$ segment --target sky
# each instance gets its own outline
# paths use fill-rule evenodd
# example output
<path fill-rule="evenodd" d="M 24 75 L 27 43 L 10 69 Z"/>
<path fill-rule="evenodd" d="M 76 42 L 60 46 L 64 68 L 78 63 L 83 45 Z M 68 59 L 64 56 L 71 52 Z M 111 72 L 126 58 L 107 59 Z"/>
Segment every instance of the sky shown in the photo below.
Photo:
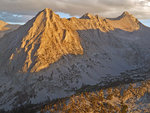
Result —
<path fill-rule="evenodd" d="M 74 16 L 79 17 L 88 12 L 88 13 L 97 14 L 100 16 L 104 17 L 108 17 L 110 18 L 119 16 L 125 11 L 127 11 L 132 14 L 142 22 L 148 26 L 150 26 L 150 0 L 0 0 L 0 20 L 2 20 L 6 22 L 13 23 L 23 24 L 32 18 L 40 11 L 46 8 L 50 8 L 62 17 L 64 17 L 68 18 L 72 16 Z"/>

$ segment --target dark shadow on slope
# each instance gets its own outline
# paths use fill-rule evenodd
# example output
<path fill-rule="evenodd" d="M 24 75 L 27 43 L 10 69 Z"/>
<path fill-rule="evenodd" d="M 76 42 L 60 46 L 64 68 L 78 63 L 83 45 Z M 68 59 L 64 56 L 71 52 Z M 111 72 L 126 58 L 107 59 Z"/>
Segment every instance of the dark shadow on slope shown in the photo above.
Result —
<path fill-rule="evenodd" d="M 9 63 L 9 61 L 8 60 L 13 53 L 16 53 L 18 48 L 20 48 L 22 49 L 21 50 L 18 55 L 16 59 L 18 59 L 19 61 L 19 59 L 23 62 L 17 61 L 19 62 L 15 62 L 19 64 L 15 66 L 17 66 L 16 69 L 17 70 L 14 70 L 13 63 L 12 64 L 12 70 L 9 70 L 13 72 L 18 72 L 22 68 L 26 58 L 27 54 L 28 50 L 29 51 L 28 49 L 26 53 L 24 49 L 26 48 L 22 48 L 21 47 L 22 42 L 23 38 L 28 34 L 28 32 L 33 25 L 36 18 L 35 16 L 33 19 L 29 20 L 26 24 L 21 26 L 15 30 L 5 34 L 4 36 L 0 38 L 0 45 L 3 45 L 1 44 L 5 43 L 6 46 L 2 47 L 2 46 L 0 48 L 0 52 L 1 50 L 2 55 L 0 55 L 0 58 L 3 58 L 3 60 L 4 61 L 0 62 L 0 65 L 5 64 L 7 63 L 5 62 Z M 37 47 L 34 48 L 38 49 L 38 45 Z M 12 25 L 9 27 L 13 27 Z M 34 52 L 37 50 L 32 51 Z"/>
<path fill-rule="evenodd" d="M 98 51 L 102 48 L 98 48 L 97 49 L 98 45 L 104 46 L 108 45 L 106 46 L 112 47 L 118 49 L 125 46 L 119 41 L 122 40 L 128 41 L 128 43 L 131 43 L 129 37 L 139 32 L 142 32 L 142 27 L 140 30 L 132 32 L 122 31 L 124 30 L 117 29 L 113 31 L 107 32 L 102 32 L 98 29 L 94 29 L 82 30 L 77 31 L 79 34 L 81 41 L 81 45 L 83 46 L 85 53 L 83 54 L 88 54 L 88 49 L 92 49 L 89 47 L 93 46 Z M 133 83 L 139 81 L 143 81 L 147 79 L 149 79 L 149 71 L 142 71 L 144 70 L 143 68 L 145 67 L 141 67 L 135 74 L 134 71 L 136 70 L 132 70 L 133 73 L 128 73 L 125 72 L 120 75 L 116 76 L 116 78 L 109 76 L 105 78 L 101 78 L 105 81 L 102 82 L 106 85 L 101 85 L 101 81 L 98 85 L 90 86 L 82 86 L 82 88 L 78 90 L 76 90 L 76 93 L 79 94 L 79 93 L 87 91 L 87 92 L 91 91 L 95 91 L 100 89 L 117 86 L 122 84 Z M 42 107 L 44 105 L 50 102 L 45 102 L 40 104 L 34 105 L 26 105 L 19 108 L 16 108 L 18 109 L 11 112 L 9 113 L 21 113 L 19 112 L 26 113 L 30 113 L 30 112 L 34 113 L 34 109 L 36 111 Z M 137 51 L 136 55 L 135 55 L 140 61 L 138 61 L 137 64 L 140 65 L 140 62 L 142 59 L 143 61 L 143 55 L 141 58 L 140 54 L 142 53 Z M 119 34 L 127 34 L 128 32 L 127 38 L 125 37 L 120 37 L 112 36 L 114 33 Z M 7 35 L 11 35 L 11 32 L 4 37 L 7 41 Z M 132 38 L 132 41 L 136 41 L 137 39 Z M 140 36 L 139 40 L 143 38 L 144 36 L 142 37 Z M 16 30 L 16 35 L 17 37 L 17 32 L 20 32 Z M 15 50 L 10 51 L 13 53 L 14 51 Z M 68 57 L 71 55 L 65 55 Z M 133 75 L 135 75 L 134 78 L 133 77 L 132 79 Z M 57 102 L 59 99 L 56 100 L 56 101 Z M 75 56 L 75 57 L 79 57 L 78 56 Z M 51 101 L 54 102 L 55 104 L 55 101 Z M 25 30 L 28 31 L 28 29 Z M 95 35 L 92 34 L 95 33 Z M 80 57 L 82 57 L 83 56 L 79 56 Z M 57 63 L 60 61 L 56 62 Z M 131 57 L 130 55 L 129 57 Z M 139 75 L 140 74 L 142 75 Z"/>
<path fill-rule="evenodd" d="M 133 70 L 126 71 L 116 76 L 108 76 L 101 78 L 104 80 L 99 83 L 99 84 L 91 86 L 92 85 L 83 85 L 81 89 L 76 90 L 76 94 L 74 95 L 78 95 L 83 92 L 88 92 L 99 91 L 99 90 L 117 86 L 125 84 L 135 83 L 141 81 L 147 80 L 150 79 L 150 70 L 145 68 L 146 67 L 141 66 L 140 68 Z M 121 48 L 122 46 L 120 41 L 120 37 L 116 37 L 111 35 L 114 33 L 129 33 L 128 36 L 138 33 L 138 32 L 142 32 L 142 29 L 138 31 L 130 32 L 124 31 L 117 29 L 115 31 L 111 31 L 108 33 L 102 32 L 98 29 L 88 29 L 90 30 L 86 30 L 78 31 L 79 34 L 81 39 L 81 43 L 85 51 L 84 55 L 87 54 L 88 54 L 88 50 L 85 49 L 90 49 L 91 45 L 94 45 L 95 47 L 95 49 L 102 49 L 100 48 L 96 48 L 97 46 L 95 45 L 99 45 L 100 44 L 101 46 L 105 45 L 116 48 L 117 49 Z M 58 99 L 51 101 L 47 101 L 40 104 L 33 105 L 31 104 L 26 105 L 19 108 L 17 108 L 7 113 L 20 113 L 20 112 L 24 113 L 28 112 L 29 113 L 35 113 L 48 104 L 52 104 L 52 105 L 56 104 L 60 101 L 66 100 L 70 98 L 69 97 L 65 97 L 67 98 Z M 76 58 L 78 57 L 82 58 L 82 56 L 66 55 L 67 59 L 68 57 L 70 62 L 71 59 L 72 58 Z M 139 57 L 139 61 L 140 60 L 142 60 L 141 56 L 139 56 L 141 53 L 137 51 L 136 56 L 137 57 Z M 122 37 L 126 39 L 124 40 L 130 42 L 130 40 L 125 37 Z M 97 40 L 96 42 L 93 42 L 94 38 L 98 39 Z M 83 43 L 84 42 L 86 43 L 87 40 L 89 40 L 89 42 L 87 42 L 87 45 Z M 132 39 L 132 41 L 136 41 L 136 37 L 135 39 Z M 94 37 L 93 33 L 94 33 L 97 35 Z M 90 36 L 93 39 L 88 39 Z M 144 37 L 140 37 L 141 39 Z M 55 63 L 59 63 L 59 61 Z M 140 61 L 137 63 L 138 65 L 139 63 Z M 126 37 L 128 38 L 130 37 Z M 122 39 L 121 37 L 121 41 Z M 129 57 L 131 57 L 130 55 Z M 69 58 L 70 56 L 71 58 Z M 54 63 L 53 65 L 55 65 Z"/>
<path fill-rule="evenodd" d="M 122 77 L 122 80 L 117 79 L 115 80 L 111 80 L 109 77 L 104 79 L 107 80 L 103 82 L 105 82 L 105 85 L 101 86 L 100 84 L 91 86 L 90 85 L 86 86 L 83 86 L 81 89 L 77 90 L 76 91 L 75 96 L 82 94 L 80 93 L 90 92 L 94 92 L 107 89 L 107 88 L 111 88 L 116 87 L 123 85 L 128 85 L 126 84 L 141 82 L 146 80 L 150 80 L 150 70 L 148 70 L 145 72 L 141 71 L 141 69 L 134 70 L 128 71 L 126 72 L 121 74 L 120 77 Z M 0 113 L 38 113 L 36 112 L 42 110 L 40 109 L 45 109 L 46 104 L 47 105 L 51 105 L 52 106 L 56 104 L 56 105 L 60 103 L 61 102 L 67 101 L 72 96 L 68 97 L 57 99 L 51 101 L 47 101 L 39 104 L 30 104 L 19 107 L 7 112 L 2 110 L 1 109 Z M 130 78 L 130 76 L 133 76 L 134 74 L 137 79 Z"/>

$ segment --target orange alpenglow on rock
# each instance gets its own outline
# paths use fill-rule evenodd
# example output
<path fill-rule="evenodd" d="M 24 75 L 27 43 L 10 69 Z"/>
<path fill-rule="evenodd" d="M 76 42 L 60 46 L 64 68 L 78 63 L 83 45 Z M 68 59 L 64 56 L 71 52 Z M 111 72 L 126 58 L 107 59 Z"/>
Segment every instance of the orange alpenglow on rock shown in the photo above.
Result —
<path fill-rule="evenodd" d="M 0 39 L 2 37 L 7 33 L 13 31 L 19 27 L 19 25 L 11 25 L 1 20 L 0 21 Z"/>
<path fill-rule="evenodd" d="M 112 20 L 113 19 L 107 19 L 92 15 L 87 13 L 80 18 L 77 18 L 73 17 L 68 19 L 64 18 L 61 18 L 50 9 L 47 8 L 45 9 L 39 13 L 32 19 L 24 25 L 19 28 L 15 33 L 14 37 L 17 37 L 18 42 L 14 40 L 14 45 L 13 43 L 14 48 L 10 50 L 8 54 L 9 58 L 9 66 L 15 70 L 19 70 L 21 72 L 38 72 L 50 66 L 50 64 L 57 62 L 63 55 L 73 54 L 74 55 L 82 55 L 84 52 L 78 32 L 79 30 L 98 29 L 103 32 L 106 32 L 111 31 L 117 28 L 128 31 L 133 31 L 139 29 L 138 20 L 136 19 L 131 15 L 127 13 L 127 12 L 122 15 L 116 19 Z M 9 43 L 6 40 L 5 44 Z M 12 40 L 13 42 L 13 38 L 9 38 Z M 22 59 L 19 62 L 18 59 Z"/>
<path fill-rule="evenodd" d="M 139 21 L 132 15 L 127 12 L 124 12 L 122 15 L 117 18 L 113 19 L 106 19 L 107 21 L 108 22 L 115 28 L 121 29 L 127 31 L 131 32 L 135 30 L 137 30 L 141 27 L 139 25 Z"/>
<path fill-rule="evenodd" d="M 25 57 L 22 69 L 23 72 L 29 72 L 27 71 L 33 72 L 37 72 L 45 68 L 46 68 L 51 64 L 57 61 L 61 58 L 61 56 L 69 54 L 80 55 L 84 54 L 83 53 L 83 49 L 80 43 L 80 40 L 77 32 L 72 28 L 71 27 L 69 23 L 67 24 L 66 24 L 68 20 L 66 19 L 62 19 L 51 10 L 46 8 L 46 9 L 39 13 L 33 20 L 32 20 L 28 22 L 32 25 L 27 32 L 25 36 L 21 39 L 22 41 L 21 45 L 19 48 L 18 47 L 16 52 L 12 54 L 10 58 L 11 61 L 12 63 L 16 56 L 18 57 L 22 52 L 23 49 L 26 54 L 26 57 Z M 31 23 L 29 22 L 33 22 L 34 23 Z"/>
<path fill-rule="evenodd" d="M 5 26 L 9 24 L 5 22 L 0 20 L 0 31 L 4 31 L 9 29 L 9 28 Z"/>

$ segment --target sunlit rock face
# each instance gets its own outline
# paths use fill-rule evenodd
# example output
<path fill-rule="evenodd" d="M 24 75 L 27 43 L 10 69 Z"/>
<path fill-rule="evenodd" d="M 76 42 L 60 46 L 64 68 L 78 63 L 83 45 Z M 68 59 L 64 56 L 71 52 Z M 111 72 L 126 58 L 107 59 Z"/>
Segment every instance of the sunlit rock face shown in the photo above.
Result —
<path fill-rule="evenodd" d="M 107 20 L 113 27 L 127 31 L 132 32 L 136 30 L 139 30 L 140 28 L 139 21 L 132 15 L 127 12 L 124 12 L 122 15 L 117 18 L 113 19 L 107 19 Z"/>
<path fill-rule="evenodd" d="M 13 31 L 19 27 L 19 25 L 12 25 L 0 20 L 0 38 L 4 36 L 4 34 L 8 33 L 9 32 Z"/>
<path fill-rule="evenodd" d="M 116 19 L 112 20 L 100 18 L 98 16 L 94 16 L 88 13 L 84 15 L 79 19 L 77 18 L 63 19 L 61 18 L 57 15 L 50 9 L 46 8 L 46 9 L 37 14 L 37 16 L 31 20 L 25 25 L 21 28 L 24 29 L 29 29 L 27 30 L 14 33 L 16 36 L 20 34 L 20 32 L 24 32 L 24 35 L 18 37 L 20 41 L 17 45 L 13 45 L 16 50 L 17 51 L 13 51 L 10 57 L 10 62 L 17 62 L 14 60 L 20 59 L 21 55 L 19 54 L 24 54 L 24 58 L 21 64 L 21 69 L 18 69 L 18 71 L 27 72 L 37 72 L 48 67 L 53 63 L 58 61 L 63 55 L 71 54 L 78 55 L 82 55 L 84 52 L 83 48 L 80 41 L 82 37 L 80 37 L 78 31 L 93 30 L 98 30 L 101 32 L 108 32 L 113 30 L 117 28 L 122 30 L 131 31 L 129 32 L 134 31 L 139 29 L 140 28 L 138 20 L 128 13 L 124 12 L 121 16 Z M 97 36 L 97 33 L 92 34 Z M 16 66 L 13 65 L 14 69 Z"/>

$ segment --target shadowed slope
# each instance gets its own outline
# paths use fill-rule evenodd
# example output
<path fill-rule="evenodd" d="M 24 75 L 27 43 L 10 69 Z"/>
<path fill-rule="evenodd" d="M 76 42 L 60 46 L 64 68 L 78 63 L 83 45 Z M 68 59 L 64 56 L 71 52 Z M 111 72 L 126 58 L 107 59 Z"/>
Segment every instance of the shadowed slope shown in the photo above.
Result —
<path fill-rule="evenodd" d="M 11 64 L 11 69 L 17 70 L 23 72 L 37 72 L 48 67 L 49 67 L 49 65 L 57 61 L 61 58 L 61 56 L 69 54 L 82 55 L 83 53 L 83 49 L 80 43 L 80 40 L 79 35 L 77 31 L 83 30 L 94 29 L 98 29 L 103 32 L 108 32 L 113 30 L 116 28 L 127 31 L 131 31 L 138 30 L 139 28 L 138 20 L 136 19 L 131 15 L 126 12 L 122 14 L 119 18 L 114 20 L 108 19 L 104 19 L 97 16 L 94 16 L 88 13 L 82 16 L 81 19 L 76 19 L 78 18 L 73 17 L 69 19 L 61 18 L 57 15 L 50 9 L 46 8 L 46 9 L 37 14 L 37 16 L 35 17 L 26 24 L 19 29 L 14 33 L 10 34 L 14 36 L 7 35 L 7 37 L 17 37 L 20 42 L 16 45 L 17 46 L 13 45 L 9 48 L 17 49 L 16 50 L 9 53 L 9 64 Z M 19 64 L 22 67 L 17 67 L 16 63 L 18 59 L 22 59 Z M 22 30 L 24 29 L 29 29 L 27 30 Z M 5 42 L 0 41 L 3 43 Z M 20 35 L 23 34 L 25 35 Z"/>
<path fill-rule="evenodd" d="M 83 50 L 80 44 L 79 36 L 78 35 L 69 25 L 65 25 L 65 22 L 60 19 L 58 15 L 54 14 L 54 12 L 50 9 L 46 9 L 42 11 L 35 17 L 26 24 L 25 25 L 20 27 L 19 29 L 12 33 L 7 34 L 6 38 L 1 39 L 1 50 L 4 50 L 0 53 L 4 55 L 2 56 L 7 56 L 6 59 L 9 55 L 9 61 L 7 58 L 6 61 L 8 63 L 12 71 L 15 70 L 26 72 L 28 71 L 32 72 L 36 72 L 48 67 L 49 65 L 50 64 L 56 62 L 62 55 L 71 54 L 75 54 L 75 55 L 79 54 L 83 54 Z M 5 47 L 4 42 L 6 45 L 9 39 L 10 42 L 9 47 Z M 11 51 L 8 51 L 9 48 L 11 48 Z M 5 62 L 4 58 L 2 62 L 2 63 Z M 12 38 L 16 36 L 15 40 Z M 18 61 L 18 59 L 20 59 L 19 63 Z M 67 18 L 66 21 L 68 21 Z"/>
<path fill-rule="evenodd" d="M 2 46 L 1 49 L 4 50 L 6 49 L 5 53 L 1 51 L 1 54 L 5 54 L 6 58 L 9 57 L 9 59 L 5 59 L 9 67 L 10 65 L 10 69 L 14 70 L 18 72 L 37 72 L 48 67 L 51 64 L 58 61 L 63 55 L 71 54 L 78 55 L 82 55 L 84 51 L 81 44 L 80 45 L 80 40 L 79 33 L 76 31 L 84 31 L 90 29 L 96 30 L 96 29 L 101 31 L 102 32 L 107 32 L 117 29 L 115 28 L 127 31 L 132 31 L 137 30 L 140 28 L 138 20 L 131 15 L 127 12 L 125 12 L 119 17 L 115 19 L 104 19 L 97 16 L 94 16 L 88 13 L 82 16 L 80 19 L 73 17 L 69 19 L 61 18 L 50 9 L 47 8 L 45 9 L 39 13 L 34 18 L 14 32 L 7 35 L 8 38 L 4 39 L 1 41 L 1 45 L 5 44 L 9 41 L 10 41 L 9 46 L 9 48 Z M 10 37 L 14 37 L 16 41 L 15 41 Z M 11 48 L 11 51 L 7 50 Z M 5 60 L 1 61 L 5 63 Z M 20 59 L 19 63 L 18 60 L 18 59 Z M 17 61 L 18 63 L 16 66 Z M 94 34 L 97 35 L 97 33 Z"/>
<path fill-rule="evenodd" d="M 58 61 L 63 55 L 71 54 L 78 55 L 82 55 L 84 51 L 80 42 L 81 37 L 79 37 L 79 33 L 76 31 L 84 31 L 90 29 L 96 30 L 96 29 L 101 31 L 102 32 L 107 32 L 117 29 L 115 28 L 119 29 L 132 32 L 132 31 L 137 30 L 140 28 L 138 20 L 127 12 L 125 12 L 119 17 L 115 19 L 104 19 L 97 16 L 94 16 L 88 13 L 82 16 L 80 19 L 73 17 L 69 19 L 61 18 L 50 9 L 47 8 L 45 9 L 39 13 L 34 18 L 14 32 L 9 34 L 6 36 L 7 38 L 1 40 L 2 45 L 1 50 L 4 50 L 0 53 L 3 54 L 0 56 L 7 56 L 5 57 L 10 59 L 7 59 L 2 61 L 1 65 L 5 62 L 9 62 L 7 63 L 10 68 L 10 70 L 20 72 L 37 72 L 48 67 L 51 64 Z M 5 47 L 7 42 L 10 42 L 9 47 Z M 20 59 L 19 63 L 18 59 Z M 97 35 L 97 33 L 94 34 Z"/>

